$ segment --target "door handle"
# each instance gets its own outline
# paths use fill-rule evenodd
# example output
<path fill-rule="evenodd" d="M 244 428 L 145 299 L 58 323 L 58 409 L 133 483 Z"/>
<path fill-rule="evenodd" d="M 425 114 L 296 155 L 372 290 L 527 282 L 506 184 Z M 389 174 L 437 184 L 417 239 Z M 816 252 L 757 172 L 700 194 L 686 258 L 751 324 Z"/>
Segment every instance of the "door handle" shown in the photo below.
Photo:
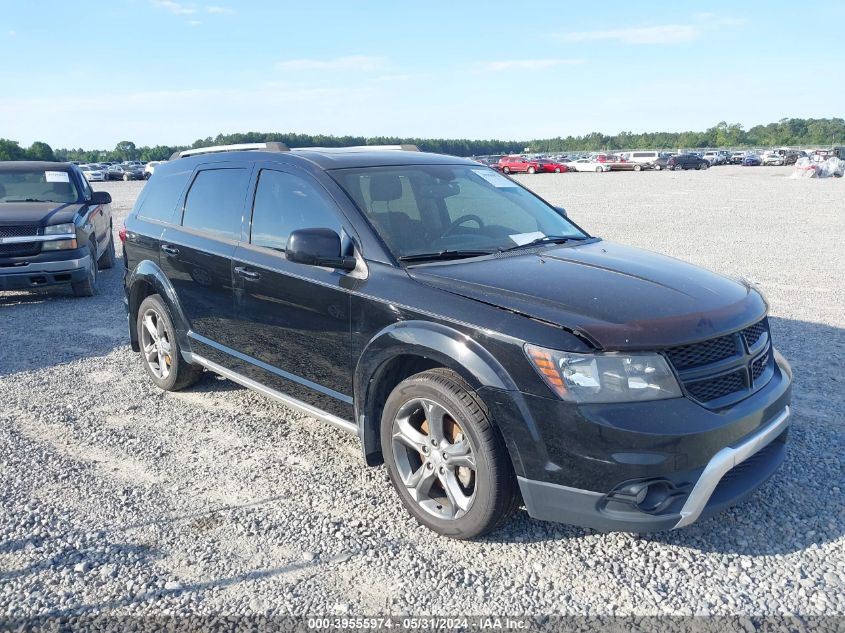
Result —
<path fill-rule="evenodd" d="M 175 256 L 179 255 L 180 251 L 176 248 L 167 244 L 161 245 L 161 250 L 165 253 L 170 256 Z"/>
<path fill-rule="evenodd" d="M 261 277 L 260 273 L 249 269 L 245 267 L 238 266 L 234 268 L 234 272 L 241 277 L 247 280 L 256 281 L 260 279 Z"/>

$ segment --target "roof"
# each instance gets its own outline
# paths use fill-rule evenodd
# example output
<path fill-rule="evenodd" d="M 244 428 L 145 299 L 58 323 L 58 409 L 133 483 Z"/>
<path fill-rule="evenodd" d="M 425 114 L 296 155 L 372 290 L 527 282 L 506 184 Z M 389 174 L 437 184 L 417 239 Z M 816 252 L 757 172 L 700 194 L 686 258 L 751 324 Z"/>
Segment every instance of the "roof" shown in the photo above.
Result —
<path fill-rule="evenodd" d="M 0 161 L 0 170 L 7 172 L 27 172 L 43 170 L 64 171 L 69 171 L 73 164 L 66 162 L 44 161 Z"/>
<path fill-rule="evenodd" d="M 306 161 L 322 169 L 334 169 L 406 165 L 468 164 L 478 166 L 477 162 L 467 159 L 446 155 L 422 152 L 389 150 L 375 151 L 351 151 L 347 148 L 304 148 L 281 152 L 268 152 L 259 150 L 218 152 L 191 156 L 163 163 L 162 167 L 167 166 L 167 170 L 204 163 L 235 161 L 252 162 L 256 161 L 269 162 L 277 162 L 281 164 L 295 164 L 301 161 Z"/>

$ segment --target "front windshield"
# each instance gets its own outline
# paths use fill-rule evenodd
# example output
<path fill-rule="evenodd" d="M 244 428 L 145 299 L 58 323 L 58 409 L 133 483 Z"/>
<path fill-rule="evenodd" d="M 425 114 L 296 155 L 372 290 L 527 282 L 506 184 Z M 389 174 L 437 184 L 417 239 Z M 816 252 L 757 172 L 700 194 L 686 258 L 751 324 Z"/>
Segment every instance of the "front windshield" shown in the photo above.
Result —
<path fill-rule="evenodd" d="M 432 253 L 468 251 L 494 252 L 526 244 L 546 237 L 581 239 L 588 237 L 553 208 L 511 180 L 489 168 L 478 165 L 409 165 L 335 170 L 330 172 L 369 219 L 397 258 Z"/>
<path fill-rule="evenodd" d="M 0 170 L 0 204 L 16 202 L 33 202 L 40 201 L 45 202 L 72 203 L 78 201 L 79 195 L 75 185 L 67 171 L 46 169 L 26 169 L 15 168 L 7 170 Z"/>

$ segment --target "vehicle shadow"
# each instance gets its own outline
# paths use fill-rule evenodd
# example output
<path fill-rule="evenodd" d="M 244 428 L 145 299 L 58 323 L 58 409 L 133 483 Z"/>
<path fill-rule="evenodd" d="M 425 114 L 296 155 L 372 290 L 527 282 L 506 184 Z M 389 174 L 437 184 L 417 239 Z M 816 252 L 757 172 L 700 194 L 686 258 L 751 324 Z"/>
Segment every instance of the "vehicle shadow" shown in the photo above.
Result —
<path fill-rule="evenodd" d="M 721 514 L 680 530 L 630 536 L 631 539 L 668 544 L 708 552 L 759 555 L 789 554 L 843 538 L 845 532 L 845 435 L 842 431 L 845 414 L 845 375 L 841 371 L 845 357 L 845 329 L 815 323 L 771 317 L 770 324 L 776 346 L 790 362 L 794 371 L 791 429 L 786 460 L 772 478 L 745 501 Z M 512 521 L 489 536 L 490 541 L 508 543 L 582 538 L 598 532 L 534 520 L 523 509 Z"/>
<path fill-rule="evenodd" d="M 119 259 L 112 269 L 99 271 L 98 294 L 93 297 L 75 297 L 68 285 L 21 292 L 0 292 L 0 332 L 4 333 L 3 351 L 0 355 L 0 377 L 20 372 L 40 369 L 75 361 L 82 358 L 102 356 L 129 343 L 122 299 L 123 262 Z"/>

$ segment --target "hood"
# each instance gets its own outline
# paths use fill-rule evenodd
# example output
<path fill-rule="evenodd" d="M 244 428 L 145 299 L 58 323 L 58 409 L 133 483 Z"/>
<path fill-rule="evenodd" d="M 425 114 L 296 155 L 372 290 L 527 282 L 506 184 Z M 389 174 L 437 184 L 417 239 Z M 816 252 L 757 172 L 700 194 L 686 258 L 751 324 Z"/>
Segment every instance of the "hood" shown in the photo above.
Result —
<path fill-rule="evenodd" d="M 408 274 L 417 281 L 440 289 L 559 326 L 587 338 L 599 348 L 613 350 L 658 348 L 694 342 L 713 337 L 750 325 L 766 315 L 767 306 L 759 293 L 745 284 L 666 256 L 601 240 L 570 247 L 557 247 L 534 253 L 438 265 L 408 268 Z"/>
<path fill-rule="evenodd" d="M 19 203 L 0 203 L 0 225 L 31 224 L 45 225 L 72 222 L 75 215 L 85 205 L 77 203 L 66 203 L 46 202 L 28 203 L 23 202 Z"/>

